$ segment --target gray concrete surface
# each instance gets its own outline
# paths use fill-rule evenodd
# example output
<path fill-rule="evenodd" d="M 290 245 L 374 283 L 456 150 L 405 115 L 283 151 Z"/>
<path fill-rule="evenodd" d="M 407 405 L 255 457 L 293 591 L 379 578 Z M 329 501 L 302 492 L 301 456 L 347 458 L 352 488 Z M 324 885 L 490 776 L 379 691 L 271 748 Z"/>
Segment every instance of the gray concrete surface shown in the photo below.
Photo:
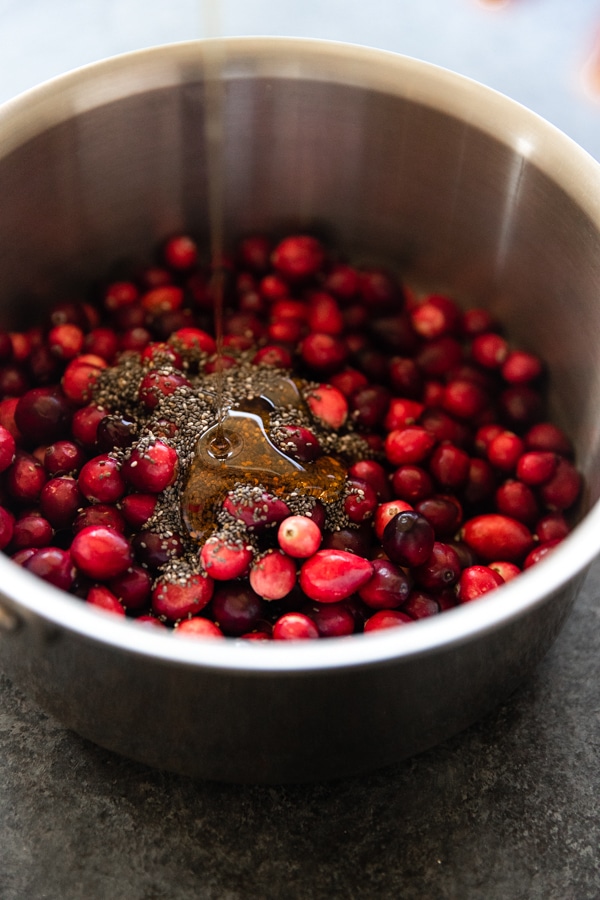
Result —
<path fill-rule="evenodd" d="M 0 677 L 0 899 L 5 900 L 156 900 L 160 899 L 255 900 L 274 898 L 393 898 L 413 900 L 596 900 L 600 897 L 600 679 L 599 562 L 593 567 L 575 609 L 560 638 L 533 676 L 510 700 L 475 727 L 419 757 L 362 778 L 321 785 L 276 788 L 240 787 L 203 783 L 147 769 L 88 744 L 40 712 L 4 677 Z M 495 9 L 472 0 L 372 0 L 369 4 L 340 0 L 307 0 L 302 4 L 270 0 L 229 0 L 222 5 L 222 30 L 229 34 L 290 34 L 363 43 L 423 58 L 471 76 L 531 106 L 600 159 L 600 102 L 583 91 L 582 82 L 600 23 L 600 0 L 515 0 Z M 0 102 L 45 79 L 108 55 L 153 44 L 199 36 L 204 32 L 201 7 L 191 0 L 0 0 Z"/>

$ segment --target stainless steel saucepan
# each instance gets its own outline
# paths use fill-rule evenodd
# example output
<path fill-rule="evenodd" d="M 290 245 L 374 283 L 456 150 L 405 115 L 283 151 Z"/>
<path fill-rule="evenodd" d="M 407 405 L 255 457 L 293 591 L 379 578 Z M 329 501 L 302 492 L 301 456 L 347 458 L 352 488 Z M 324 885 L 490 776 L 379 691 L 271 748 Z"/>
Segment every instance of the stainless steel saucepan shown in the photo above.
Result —
<path fill-rule="evenodd" d="M 395 265 L 410 282 L 446 291 L 465 304 L 486 305 L 505 322 L 515 342 L 538 351 L 550 364 L 552 416 L 572 434 L 586 485 L 580 525 L 545 561 L 482 600 L 407 627 L 373 635 L 282 645 L 178 639 L 95 611 L 0 557 L 0 664 L 35 701 L 69 727 L 105 747 L 151 765 L 207 778 L 243 782 L 304 781 L 359 773 L 418 752 L 464 728 L 509 695 L 549 648 L 568 614 L 586 570 L 600 548 L 600 355 L 600 166 L 566 137 L 524 108 L 474 82 L 423 63 L 384 52 L 332 43 L 285 39 L 231 39 L 220 45 L 224 94 L 226 229 L 231 236 L 259 230 L 318 229 L 355 259 Z M 84 287 L 118 258 L 144 258 L 160 238 L 182 228 L 208 238 L 202 112 L 203 42 L 154 48 L 89 66 L 28 92 L 0 109 L 0 324 L 31 324 L 44 306 L 59 297 L 83 296 Z"/>

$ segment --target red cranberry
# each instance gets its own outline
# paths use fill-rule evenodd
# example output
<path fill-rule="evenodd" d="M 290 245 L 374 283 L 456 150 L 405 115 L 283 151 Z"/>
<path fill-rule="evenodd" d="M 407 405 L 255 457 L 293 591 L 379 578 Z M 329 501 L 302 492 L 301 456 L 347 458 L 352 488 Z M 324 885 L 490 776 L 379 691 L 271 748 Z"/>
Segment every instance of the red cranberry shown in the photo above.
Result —
<path fill-rule="evenodd" d="M 173 633 L 178 637 L 188 637 L 204 639 L 223 638 L 223 633 L 219 627 L 209 620 L 201 617 L 191 617 L 193 618 L 183 620 L 177 623 Z"/>
<path fill-rule="evenodd" d="M 322 384 L 312 390 L 307 399 L 307 403 L 312 414 L 323 424 L 333 429 L 341 428 L 346 421 L 348 414 L 348 403 L 341 391 L 330 385 Z"/>
<path fill-rule="evenodd" d="M 26 393 L 30 386 L 30 382 L 27 376 L 20 366 L 11 364 L 0 367 L 0 394 L 4 397 L 20 397 Z"/>
<path fill-rule="evenodd" d="M 306 365 L 318 372 L 334 372 L 342 367 L 347 358 L 347 351 L 346 346 L 342 339 L 334 335 L 322 333 L 310 333 L 303 341 L 300 348 L 301 357 Z"/>
<path fill-rule="evenodd" d="M 205 571 L 215 580 L 224 581 L 238 578 L 248 573 L 255 552 L 251 546 L 240 542 L 235 542 L 217 535 L 212 535 L 202 547 L 199 554 L 200 561 Z"/>
<path fill-rule="evenodd" d="M 413 509 L 412 505 L 400 499 L 381 503 L 375 512 L 374 520 L 373 524 L 376 537 L 381 541 L 385 527 L 397 514 L 404 511 Z"/>
<path fill-rule="evenodd" d="M 69 440 L 61 440 L 50 445 L 46 448 L 44 456 L 44 466 L 49 476 L 59 476 L 77 473 L 85 462 L 86 457 L 81 447 Z"/>
<path fill-rule="evenodd" d="M 304 612 L 315 624 L 320 637 L 342 637 L 354 633 L 356 625 L 354 616 L 345 604 L 323 604 L 313 603 L 305 607 Z"/>
<path fill-rule="evenodd" d="M 401 290 L 395 278 L 388 272 L 381 268 L 374 267 L 365 269 L 359 273 L 359 292 L 367 308 L 391 309 L 400 307 L 402 298 Z"/>
<path fill-rule="evenodd" d="M 538 563 L 544 558 L 561 543 L 562 538 L 557 538 L 540 544 L 531 550 L 524 560 L 523 569 L 526 569 Z"/>
<path fill-rule="evenodd" d="M 68 527 L 72 523 L 83 500 L 82 495 L 74 478 L 67 476 L 63 476 L 47 481 L 42 490 L 40 496 L 40 507 L 43 514 L 54 527 L 59 529 Z"/>
<path fill-rule="evenodd" d="M 226 635 L 239 636 L 253 629 L 264 618 L 265 610 L 264 600 L 249 586 L 241 582 L 234 582 L 230 584 L 216 586 L 212 602 L 212 609 L 215 621 Z"/>
<path fill-rule="evenodd" d="M 381 464 L 371 459 L 367 459 L 358 461 L 348 468 L 348 476 L 355 477 L 370 484 L 372 488 L 376 491 L 377 496 L 380 501 L 387 501 L 390 497 L 390 487 L 387 472 Z"/>
<path fill-rule="evenodd" d="M 561 512 L 551 513 L 541 517 L 535 525 L 534 532 L 538 539 L 543 543 L 558 538 L 562 538 L 566 537 L 570 530 L 569 525 L 562 513 Z"/>
<path fill-rule="evenodd" d="M 159 582 L 152 592 L 152 609 L 158 615 L 163 616 L 171 621 L 175 621 L 189 615 L 193 615 L 205 608 L 213 595 L 214 584 L 211 578 L 201 575 L 192 575 L 185 584 L 170 582 Z"/>
<path fill-rule="evenodd" d="M 159 493 L 171 484 L 175 479 L 178 460 L 177 451 L 160 439 L 144 449 L 135 449 L 122 468 L 123 476 L 135 489 L 142 492 Z"/>
<path fill-rule="evenodd" d="M 418 464 L 425 460 L 433 448 L 436 442 L 434 437 L 422 426 L 410 425 L 404 428 L 391 431 L 386 437 L 384 446 L 387 459 L 392 465 L 397 466 L 408 464 Z"/>
<path fill-rule="evenodd" d="M 524 444 L 521 438 L 512 432 L 508 431 L 504 431 L 499 434 L 490 440 L 487 446 L 487 456 L 490 463 L 496 468 L 504 472 L 514 472 L 518 462 L 524 451 Z"/>
<path fill-rule="evenodd" d="M 550 422 L 540 422 L 530 427 L 524 437 L 525 446 L 528 450 L 543 451 L 559 454 L 565 456 L 571 456 L 573 451 L 572 445 L 569 439 L 562 429 Z"/>
<path fill-rule="evenodd" d="M 252 497 L 243 501 L 237 501 L 229 495 L 223 503 L 223 508 L 230 515 L 244 523 L 245 527 L 251 531 L 261 532 L 267 528 L 281 522 L 290 515 L 290 509 L 284 501 L 266 492 L 262 492 L 258 497 Z"/>
<path fill-rule="evenodd" d="M 61 382 L 63 391 L 67 398 L 76 405 L 83 406 L 91 400 L 93 389 L 103 368 L 107 367 L 106 361 L 98 356 L 90 354 L 80 356 L 70 362 L 65 371 Z"/>
<path fill-rule="evenodd" d="M 5 471 L 11 464 L 14 460 L 16 449 L 16 444 L 13 435 L 4 426 L 0 425 L 0 472 Z"/>
<path fill-rule="evenodd" d="M 463 514 L 461 504 L 454 495 L 447 495 L 435 494 L 418 501 L 415 505 L 416 512 L 427 520 L 434 530 L 437 539 L 449 538 L 455 535 L 462 522 Z"/>
<path fill-rule="evenodd" d="M 136 611 L 145 608 L 150 599 L 152 584 L 151 578 L 143 568 L 136 566 L 132 566 L 117 578 L 111 580 L 108 585 L 110 589 L 127 611 Z"/>
<path fill-rule="evenodd" d="M 362 601 L 372 609 L 392 609 L 400 606 L 406 601 L 410 591 L 410 582 L 403 570 L 388 560 L 376 559 L 372 561 L 373 571 L 372 577 L 359 589 L 358 593 Z"/>
<path fill-rule="evenodd" d="M 121 473 L 119 463 L 107 454 L 103 454 L 88 461 L 81 470 L 78 480 L 78 485 L 81 492 L 90 502 L 115 503 L 125 494 L 126 485 Z"/>
<path fill-rule="evenodd" d="M 104 581 L 115 577 L 123 573 L 131 565 L 132 559 L 131 547 L 127 539 L 114 529 L 100 526 L 91 526 L 84 528 L 75 535 L 71 548 L 71 554 L 76 567 L 85 575 L 93 579 Z"/>
<path fill-rule="evenodd" d="M 430 557 L 426 561 L 411 571 L 418 585 L 426 590 L 437 591 L 453 585 L 459 577 L 461 570 L 461 562 L 458 554 L 452 545 L 435 541 Z"/>
<path fill-rule="evenodd" d="M 43 486 L 46 480 L 46 475 L 43 465 L 32 455 L 21 451 L 17 451 L 14 462 L 7 471 L 7 479 L 6 484 L 9 494 L 16 500 L 22 503 L 35 503 L 38 499 Z"/>
<path fill-rule="evenodd" d="M 156 495 L 152 494 L 143 494 L 133 493 L 124 497 L 120 505 L 123 516 L 128 525 L 134 529 L 138 530 L 144 527 L 155 511 L 157 500 Z"/>
<path fill-rule="evenodd" d="M 548 451 L 530 451 L 525 453 L 518 459 L 516 471 L 517 478 L 530 486 L 537 486 L 542 484 L 549 480 L 554 474 L 556 470 L 558 462 L 558 458 L 556 454 Z"/>
<path fill-rule="evenodd" d="M 441 487 L 447 490 L 460 490 L 466 483 L 469 477 L 470 469 L 470 457 L 465 451 L 449 442 L 441 442 L 434 450 L 429 461 L 429 470 Z"/>
<path fill-rule="evenodd" d="M 48 546 L 52 540 L 53 532 L 52 526 L 48 519 L 41 515 L 36 513 L 31 513 L 19 517 L 16 521 L 11 517 L 13 524 L 11 527 L 12 541 L 11 549 L 14 551 L 25 548 L 42 548 Z"/>
<path fill-rule="evenodd" d="M 474 339 L 471 346 L 471 353 L 474 360 L 480 365 L 489 369 L 499 369 L 505 361 L 508 355 L 508 345 L 505 339 L 500 335 L 494 332 L 480 333 Z"/>
<path fill-rule="evenodd" d="M 378 504 L 378 499 L 376 490 L 367 482 L 355 476 L 349 476 L 347 479 L 347 487 L 349 492 L 344 501 L 344 510 L 350 522 L 357 524 L 364 522 L 373 517 L 373 515 Z"/>
<path fill-rule="evenodd" d="M 484 560 L 504 559 L 511 562 L 519 562 L 530 551 L 533 541 L 531 533 L 523 523 L 507 516 L 495 513 L 489 513 L 472 518 L 465 523 L 463 530 L 463 540 L 470 547 Z"/>
<path fill-rule="evenodd" d="M 423 378 L 421 372 L 413 359 L 409 357 L 395 356 L 390 359 L 388 372 L 389 376 L 389 380 L 393 390 L 407 398 L 415 399 L 421 395 L 423 384 Z"/>
<path fill-rule="evenodd" d="M 292 281 L 301 280 L 314 275 L 321 269 L 325 259 L 324 249 L 320 242 L 312 236 L 304 235 L 295 235 L 283 239 L 273 250 L 271 256 L 271 262 L 278 273 L 284 278 Z"/>
<path fill-rule="evenodd" d="M 458 583 L 457 594 L 459 601 L 463 603 L 477 599 L 490 591 L 495 589 L 504 583 L 500 574 L 490 567 L 481 565 L 475 565 L 463 570 Z"/>
<path fill-rule="evenodd" d="M 198 249 L 194 240 L 188 235 L 175 235 L 167 240 L 163 246 L 162 253 L 165 264 L 169 267 L 178 271 L 188 271 L 196 265 L 198 258 Z"/>
<path fill-rule="evenodd" d="M 529 526 L 533 525 L 539 517 L 540 513 L 538 502 L 531 488 L 519 480 L 509 479 L 498 487 L 495 496 L 495 502 L 498 512 L 518 520 Z"/>
<path fill-rule="evenodd" d="M 440 606 L 437 600 L 429 593 L 419 589 L 415 589 L 410 594 L 408 599 L 404 604 L 401 611 L 413 619 L 417 620 L 436 615 L 440 612 Z"/>
<path fill-rule="evenodd" d="M 369 580 L 373 571 L 372 562 L 343 550 L 324 549 L 319 551 L 304 563 L 300 572 L 299 582 L 302 589 L 307 596 L 314 600 L 325 603 L 336 602 L 347 598 Z"/>
<path fill-rule="evenodd" d="M 461 362 L 463 357 L 463 351 L 461 345 L 457 339 L 448 335 L 426 343 L 418 352 L 415 360 L 422 374 L 428 377 L 436 377 L 443 376 Z"/>
<path fill-rule="evenodd" d="M 433 492 L 434 488 L 432 479 L 426 470 L 421 467 L 413 465 L 405 465 L 396 469 L 392 476 L 392 488 L 395 497 L 404 500 L 413 505 L 423 499 L 430 496 Z"/>
<path fill-rule="evenodd" d="M 0 550 L 3 550 L 10 543 L 13 538 L 15 522 L 14 517 L 11 512 L 0 505 Z"/>
<path fill-rule="evenodd" d="M 316 639 L 319 637 L 319 631 L 314 621 L 304 614 L 297 612 L 291 612 L 283 615 L 276 621 L 273 627 L 273 640 L 293 640 Z"/>
<path fill-rule="evenodd" d="M 115 281 L 107 286 L 104 293 L 104 305 L 107 310 L 112 312 L 135 303 L 139 298 L 139 291 L 137 287 L 134 283 L 126 281 Z"/>
<path fill-rule="evenodd" d="M 180 557 L 183 552 L 183 543 L 181 537 L 177 534 L 166 537 L 154 531 L 146 530 L 139 533 L 132 538 L 132 546 L 137 560 L 141 566 L 155 572 L 172 559 Z"/>
<path fill-rule="evenodd" d="M 72 435 L 75 439 L 86 448 L 90 450 L 95 447 L 99 424 L 106 415 L 106 411 L 94 405 L 89 405 L 77 410 L 74 415 L 71 426 Z"/>
<path fill-rule="evenodd" d="M 238 246 L 238 254 L 241 265 L 248 268 L 257 273 L 262 273 L 268 269 L 270 257 L 272 251 L 270 238 L 262 235 L 252 235 L 242 239 Z"/>
<path fill-rule="evenodd" d="M 364 632 L 369 633 L 389 628 L 401 626 L 412 622 L 413 620 L 410 616 L 403 612 L 398 610 L 380 610 L 368 619 L 364 626 Z"/>
<path fill-rule="evenodd" d="M 514 384 L 522 384 L 535 380 L 541 375 L 543 367 L 539 358 L 533 354 L 518 350 L 509 353 L 502 366 L 501 373 L 503 378 L 508 382 Z"/>
<path fill-rule="evenodd" d="M 191 384 L 187 378 L 177 373 L 163 373 L 155 371 L 151 371 L 145 375 L 141 382 L 139 392 L 138 398 L 148 410 L 154 410 L 161 400 L 165 397 L 172 395 L 177 390 L 182 387 L 190 387 Z"/>
<path fill-rule="evenodd" d="M 85 336 L 83 330 L 76 325 L 71 323 L 67 323 L 53 327 L 50 331 L 47 338 L 48 346 L 52 354 L 64 360 L 70 360 L 79 355 L 82 351 L 84 346 Z"/>
<path fill-rule="evenodd" d="M 74 584 L 74 574 L 73 563 L 69 552 L 55 547 L 47 547 L 38 550 L 24 562 L 24 568 L 62 590 L 69 591 Z"/>
<path fill-rule="evenodd" d="M 473 381 L 463 380 L 453 380 L 446 385 L 442 397 L 441 404 L 446 411 L 462 420 L 470 420 L 477 417 L 487 406 L 489 399 L 486 391 Z"/>
<path fill-rule="evenodd" d="M 113 529 L 121 533 L 125 533 L 126 523 L 121 513 L 116 506 L 98 503 L 81 510 L 74 520 L 72 526 L 73 532 L 76 533 L 87 527 L 96 526 L 100 526 Z"/>
<path fill-rule="evenodd" d="M 118 599 L 109 589 L 103 586 L 97 585 L 89 589 L 86 598 L 86 602 L 95 607 L 116 615 L 121 616 L 125 616 L 125 611 Z"/>
<path fill-rule="evenodd" d="M 428 521 L 421 515 L 414 511 L 406 511 L 398 514 L 387 524 L 383 533 L 382 544 L 384 550 L 391 560 L 401 566 L 419 566 L 429 558 L 433 549 L 435 538 L 434 530 Z"/>
<path fill-rule="evenodd" d="M 89 332 L 85 339 L 85 347 L 86 353 L 98 356 L 104 359 L 111 364 L 117 353 L 119 345 L 118 339 L 115 333 L 112 329 L 104 327 L 98 327 Z"/>
<path fill-rule="evenodd" d="M 279 445 L 283 452 L 299 461 L 304 463 L 311 462 L 322 455 L 322 449 L 318 439 L 312 431 L 305 427 L 296 425 L 284 425 L 279 428 L 282 438 Z"/>

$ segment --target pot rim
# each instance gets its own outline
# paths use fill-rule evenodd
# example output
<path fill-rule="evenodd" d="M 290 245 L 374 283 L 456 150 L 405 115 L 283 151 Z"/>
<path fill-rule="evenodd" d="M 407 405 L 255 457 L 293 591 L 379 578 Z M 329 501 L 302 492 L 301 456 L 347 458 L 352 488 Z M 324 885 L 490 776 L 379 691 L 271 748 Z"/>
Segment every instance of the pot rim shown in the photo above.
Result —
<path fill-rule="evenodd" d="M 190 41 L 148 48 L 105 59 L 61 75 L 14 98 L 0 107 L 0 156 L 5 156 L 42 131 L 78 114 L 135 93 L 176 85 L 201 75 L 203 47 L 218 42 L 226 78 L 263 77 L 324 80 L 402 96 L 461 119 L 491 135 L 527 159 L 555 181 L 600 228 L 600 165 L 583 149 L 547 121 L 515 101 L 471 79 L 435 65 L 387 51 L 351 44 L 303 38 L 246 37 Z M 0 583 L 9 607 L 26 620 L 37 617 L 46 625 L 61 628 L 82 638 L 166 663 L 201 669 L 227 670 L 242 675 L 295 674 L 379 664 L 449 650 L 510 624 L 542 604 L 582 574 L 600 551 L 600 505 L 597 501 L 565 540 L 544 560 L 484 598 L 402 628 L 319 641 L 257 643 L 232 639 L 226 641 L 178 637 L 95 609 L 39 579 L 0 554 Z"/>

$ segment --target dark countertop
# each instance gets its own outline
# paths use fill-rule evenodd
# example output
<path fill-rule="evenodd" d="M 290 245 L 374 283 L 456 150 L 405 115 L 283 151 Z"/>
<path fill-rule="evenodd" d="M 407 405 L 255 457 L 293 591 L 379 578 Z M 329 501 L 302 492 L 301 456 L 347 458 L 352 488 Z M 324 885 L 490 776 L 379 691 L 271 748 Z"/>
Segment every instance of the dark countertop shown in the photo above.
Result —
<path fill-rule="evenodd" d="M 67 900 L 85 898 L 244 900 L 276 898 L 394 898 L 426 900 L 597 900 L 600 896 L 600 679 L 597 672 L 600 655 L 600 560 L 591 571 L 572 614 L 556 644 L 534 674 L 504 705 L 474 727 L 421 756 L 365 777 L 312 786 L 246 787 L 199 783 L 124 760 L 77 737 L 40 711 L 0 675 L 0 897 L 4 900 Z M 566 16 L 564 0 L 516 0 L 494 11 L 473 0 L 422 0 L 417 4 L 373 0 L 365 14 L 364 4 L 307 4 L 292 13 L 289 4 L 232 0 L 223 6 L 225 33 L 293 34 L 365 43 L 427 59 L 481 80 L 535 109 L 600 158 L 599 106 L 581 90 L 581 79 L 600 17 L 598 0 L 572 0 Z M 199 10 L 191 0 L 173 0 L 169 5 L 138 0 L 28 1 L 2 3 L 3 28 L 0 33 L 0 101 L 69 68 L 124 50 L 198 35 Z"/>

